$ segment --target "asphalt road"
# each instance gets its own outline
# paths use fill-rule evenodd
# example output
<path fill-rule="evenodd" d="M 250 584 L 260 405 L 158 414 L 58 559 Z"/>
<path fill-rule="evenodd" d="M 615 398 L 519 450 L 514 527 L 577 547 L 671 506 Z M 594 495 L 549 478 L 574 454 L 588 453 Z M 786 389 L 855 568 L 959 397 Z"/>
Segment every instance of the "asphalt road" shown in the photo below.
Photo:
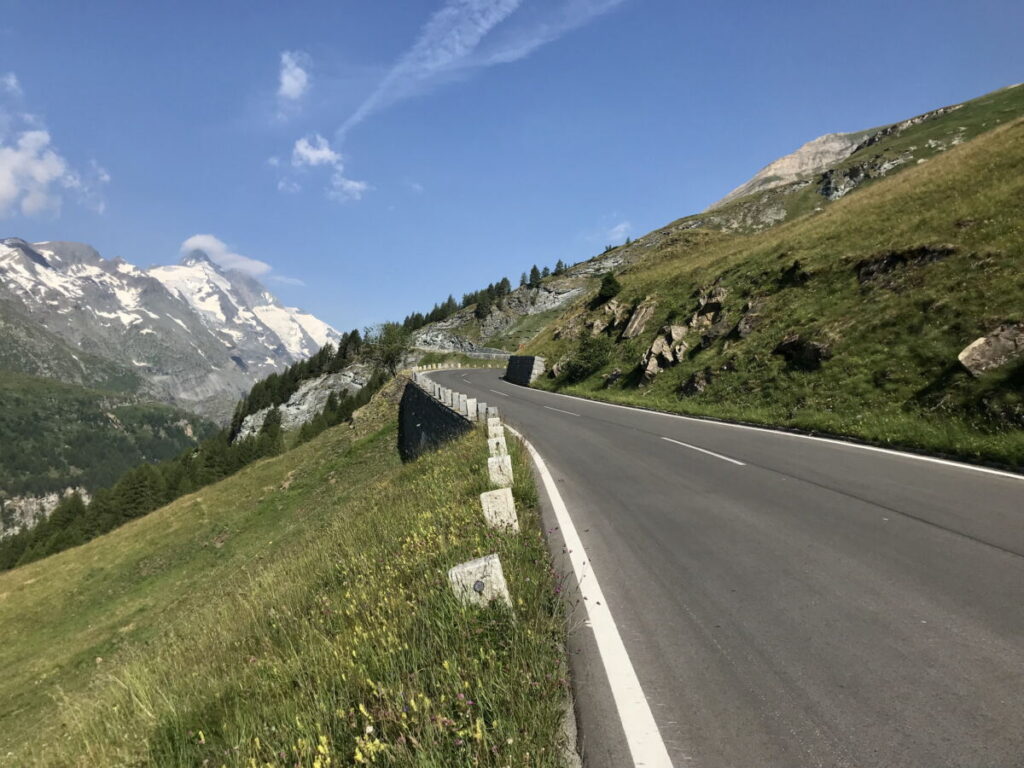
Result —
<path fill-rule="evenodd" d="M 674 766 L 885 766 L 1024 766 L 1024 479 L 848 445 L 688 419 L 569 398 L 505 383 L 496 369 L 432 372 L 435 381 L 494 405 L 541 453 L 573 518 Z M 581 739 L 586 766 L 617 768 L 634 764 L 581 610 L 572 618 L 571 647 Z"/>

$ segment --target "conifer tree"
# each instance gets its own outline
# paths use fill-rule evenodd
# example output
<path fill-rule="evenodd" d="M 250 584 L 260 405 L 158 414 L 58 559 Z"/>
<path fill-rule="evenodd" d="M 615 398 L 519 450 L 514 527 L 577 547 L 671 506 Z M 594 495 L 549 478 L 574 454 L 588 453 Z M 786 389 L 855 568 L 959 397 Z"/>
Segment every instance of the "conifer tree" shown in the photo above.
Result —
<path fill-rule="evenodd" d="M 532 288 L 537 288 L 540 284 L 541 278 L 541 274 L 537 266 L 533 265 L 530 271 L 528 286 Z"/>

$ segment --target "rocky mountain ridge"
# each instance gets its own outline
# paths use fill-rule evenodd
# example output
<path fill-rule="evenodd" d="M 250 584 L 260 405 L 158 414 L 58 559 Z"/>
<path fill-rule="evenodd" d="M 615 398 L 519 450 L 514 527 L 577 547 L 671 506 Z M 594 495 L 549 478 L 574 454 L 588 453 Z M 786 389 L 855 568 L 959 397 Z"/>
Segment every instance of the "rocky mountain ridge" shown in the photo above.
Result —
<path fill-rule="evenodd" d="M 827 134 L 804 144 L 795 151 L 768 164 L 750 179 L 701 213 L 682 220 L 690 228 L 713 228 L 728 232 L 747 233 L 761 231 L 800 215 L 818 212 L 859 186 L 928 160 L 1024 113 L 1024 90 L 1018 83 L 969 101 L 938 108 L 885 126 L 856 132 Z"/>
<path fill-rule="evenodd" d="M 332 327 L 303 311 L 284 306 L 256 280 L 236 270 L 222 269 L 200 251 L 185 255 L 180 264 L 142 269 L 121 259 L 107 260 L 87 244 L 60 242 L 29 243 L 14 237 L 0 241 L 0 295 L 19 318 L 60 339 L 69 349 L 69 355 L 85 367 L 84 357 L 107 360 L 120 370 L 127 381 L 136 380 L 141 394 L 220 420 L 226 418 L 235 402 L 255 381 L 316 352 L 323 344 L 340 338 Z M 19 370 L 19 360 L 5 361 L 9 370 Z M 29 361 L 20 360 L 21 367 L 29 367 Z M 22 372 L 40 374 L 31 368 Z"/>

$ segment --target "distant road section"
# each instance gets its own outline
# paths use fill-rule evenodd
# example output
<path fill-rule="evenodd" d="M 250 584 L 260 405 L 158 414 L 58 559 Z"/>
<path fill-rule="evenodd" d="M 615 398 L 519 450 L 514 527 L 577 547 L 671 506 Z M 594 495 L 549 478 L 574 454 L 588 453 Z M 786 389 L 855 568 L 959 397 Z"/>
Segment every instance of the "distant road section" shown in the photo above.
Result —
<path fill-rule="evenodd" d="M 432 372 L 433 380 L 499 407 L 504 419 L 527 438 L 542 457 L 571 517 L 674 766 L 707 768 L 749 766 L 848 766 L 855 768 L 910 766 L 1024 766 L 1024 476 L 842 443 L 655 413 L 561 396 L 506 383 L 497 369 Z M 615 768 L 635 764 L 583 608 L 573 615 L 571 653 L 586 766 Z"/>

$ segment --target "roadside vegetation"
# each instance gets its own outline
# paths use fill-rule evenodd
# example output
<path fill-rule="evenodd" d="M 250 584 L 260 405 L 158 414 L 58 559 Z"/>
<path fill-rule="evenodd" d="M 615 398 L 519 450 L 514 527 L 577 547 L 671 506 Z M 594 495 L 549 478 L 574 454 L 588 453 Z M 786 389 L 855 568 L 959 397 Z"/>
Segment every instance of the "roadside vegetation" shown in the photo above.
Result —
<path fill-rule="evenodd" d="M 831 204 L 824 210 L 749 236 L 670 227 L 648 257 L 617 275 L 621 293 L 578 303 L 527 349 L 557 366 L 558 378 L 544 378 L 536 385 L 596 398 L 671 411 L 850 436 L 874 442 L 1019 467 L 1024 466 L 1024 360 L 974 377 L 957 361 L 960 350 L 1002 325 L 1024 322 L 1024 237 L 1020 214 L 1024 191 L 1024 122 L 1018 119 Z M 655 305 L 641 333 L 625 339 L 625 324 L 643 302 Z M 646 376 L 644 366 L 658 337 L 665 338 L 659 370 Z M 671 326 L 684 329 L 678 340 L 671 338 Z"/>
<path fill-rule="evenodd" d="M 0 575 L 0 663 L 7 672 L 0 682 L 0 766 L 317 766 L 367 764 L 398 766 L 561 766 L 560 738 L 567 684 L 563 645 L 564 625 L 525 457 L 514 444 L 515 494 L 523 531 L 518 537 L 496 534 L 484 526 L 477 496 L 486 488 L 486 442 L 479 431 L 407 465 L 398 461 L 394 411 L 398 390 L 392 385 L 358 413 L 353 425 L 340 425 L 283 454 L 259 462 L 85 545 Z M 466 609 L 453 600 L 445 572 L 457 562 L 499 552 L 512 593 L 513 608 Z"/>

